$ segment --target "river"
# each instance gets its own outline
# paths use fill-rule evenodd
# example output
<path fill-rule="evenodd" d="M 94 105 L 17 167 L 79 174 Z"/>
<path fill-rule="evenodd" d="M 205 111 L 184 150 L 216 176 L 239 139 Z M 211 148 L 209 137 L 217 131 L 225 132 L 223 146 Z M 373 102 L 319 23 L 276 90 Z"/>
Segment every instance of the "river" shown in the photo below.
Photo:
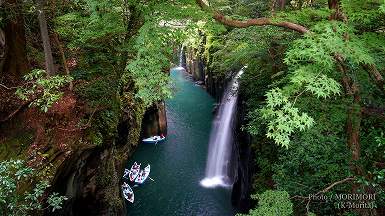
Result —
<path fill-rule="evenodd" d="M 205 177 L 205 171 L 211 124 L 213 117 L 212 112 L 214 100 L 205 90 L 191 82 L 189 78 L 184 71 L 177 68 L 171 69 L 171 76 L 175 84 L 175 94 L 173 98 L 166 101 L 166 107 L 168 126 L 168 136 L 165 142 L 155 145 L 141 144 L 136 151 L 127 166 L 130 167 L 134 160 L 143 164 L 141 165 L 151 164 L 151 171 L 150 176 L 154 181 L 148 179 L 146 183 L 139 187 L 133 187 L 135 195 L 135 202 L 132 204 L 127 202 L 127 213 L 131 216 L 139 215 L 143 216 L 171 216 L 175 215 L 185 216 L 189 215 L 194 216 L 200 215 L 215 216 L 227 216 L 234 215 L 235 211 L 231 205 L 231 189 L 222 187 L 218 188 L 204 188 L 198 183 Z"/>

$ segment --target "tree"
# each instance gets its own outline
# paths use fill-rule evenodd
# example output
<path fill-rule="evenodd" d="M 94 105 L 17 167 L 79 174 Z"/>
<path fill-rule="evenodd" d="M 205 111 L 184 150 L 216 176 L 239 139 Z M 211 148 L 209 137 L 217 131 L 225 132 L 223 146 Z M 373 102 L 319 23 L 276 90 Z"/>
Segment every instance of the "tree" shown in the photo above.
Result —
<path fill-rule="evenodd" d="M 54 64 L 51 47 L 46 18 L 44 10 L 45 6 L 45 0 L 36 0 L 36 3 L 38 14 L 39 25 L 41 33 L 41 36 L 43 44 L 45 58 L 45 62 L 47 74 L 50 76 L 55 75 L 55 71 Z"/>
<path fill-rule="evenodd" d="M 0 215 L 19 216 L 29 215 L 32 211 L 48 209 L 49 208 L 53 211 L 60 209 L 63 203 L 67 198 L 64 196 L 59 196 L 56 192 L 46 197 L 45 193 L 46 189 L 50 186 L 47 180 L 39 180 L 34 186 L 28 185 L 37 177 L 37 172 L 31 168 L 25 165 L 25 162 L 21 160 L 9 160 L 5 161 L 0 161 Z"/>
<path fill-rule="evenodd" d="M 285 191 L 279 191 L 267 190 L 261 194 L 253 195 L 252 198 L 256 200 L 258 200 L 258 207 L 250 210 L 249 214 L 243 216 L 274 216 L 278 215 L 283 216 L 289 216 L 293 214 L 293 205 L 290 200 L 289 194 Z M 241 216 L 243 215 L 238 215 Z"/>
<path fill-rule="evenodd" d="M 23 76 L 27 71 L 29 67 L 26 54 L 26 44 L 24 22 L 24 17 L 22 11 L 22 0 L 8 0 L 4 2 L 5 7 L 2 6 L 1 10 L 9 10 L 13 11 L 13 16 L 8 16 L 1 22 L 4 22 L 4 42 L 5 46 L 4 55 L 4 61 L 3 66 L 0 71 L 2 73 L 2 77 L 5 77 L 8 82 L 13 83 L 17 83 L 21 81 Z"/>
<path fill-rule="evenodd" d="M 293 30 L 303 34 L 282 42 L 284 46 L 288 45 L 283 58 L 285 65 L 278 73 L 262 75 L 271 64 L 263 63 L 264 57 L 250 57 L 254 52 L 259 54 L 260 47 L 254 46 L 252 51 L 250 43 L 258 43 L 249 38 L 245 42 L 240 33 L 229 40 L 238 41 L 234 47 L 228 40 L 219 49 L 230 54 L 223 55 L 225 65 L 248 64 L 257 72 L 245 71 L 254 75 L 254 79 L 264 78 L 265 86 L 260 88 L 261 80 L 254 81 L 265 95 L 266 100 L 258 103 L 247 97 L 247 104 L 255 104 L 249 113 L 250 120 L 249 130 L 262 144 L 269 143 L 261 134 L 262 133 L 278 145 L 292 148 L 278 153 L 279 160 L 274 171 L 275 184 L 293 194 L 307 194 L 306 185 L 314 185 L 318 187 L 353 174 L 357 183 L 358 176 L 374 183 L 371 172 L 374 160 L 383 161 L 383 156 L 374 157 L 377 146 L 371 142 L 378 134 L 377 129 L 384 129 L 383 118 L 384 91 L 383 80 L 385 45 L 385 38 L 382 30 L 385 25 L 383 7 L 378 1 L 350 1 L 340 0 L 318 1 L 292 1 L 285 12 L 275 12 L 271 18 L 265 17 L 251 18 L 233 14 L 225 14 L 198 0 L 197 4 L 206 11 L 217 21 L 229 27 L 231 32 L 241 32 L 232 28 L 241 28 L 255 26 L 276 26 L 284 28 L 275 30 L 276 35 Z M 344 191 L 378 191 L 379 187 L 365 186 L 365 184 L 351 184 L 343 182 L 349 187 L 334 189 Z M 258 158 L 261 167 L 269 163 Z M 297 182 L 303 184 L 304 188 L 298 187 Z M 263 31 L 268 32 L 271 28 L 265 27 Z M 248 57 L 236 59 L 237 55 Z M 322 167 L 329 162 L 331 167 Z M 306 31 L 301 30 L 298 26 L 303 27 Z M 255 27 L 248 31 L 256 31 Z M 309 4 L 301 4 L 305 2 L 312 2 Z M 272 54 L 268 51 L 265 55 Z"/>

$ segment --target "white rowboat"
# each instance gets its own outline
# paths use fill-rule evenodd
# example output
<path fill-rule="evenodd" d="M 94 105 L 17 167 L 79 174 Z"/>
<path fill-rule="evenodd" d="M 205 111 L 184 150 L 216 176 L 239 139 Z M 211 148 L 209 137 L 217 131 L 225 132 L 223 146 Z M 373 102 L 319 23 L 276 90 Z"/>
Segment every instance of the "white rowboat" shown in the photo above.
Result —
<path fill-rule="evenodd" d="M 133 191 L 130 186 L 126 183 L 124 182 L 122 186 L 122 189 L 123 195 L 125 199 L 132 203 L 134 202 L 134 195 Z"/>
<path fill-rule="evenodd" d="M 135 183 L 139 184 L 143 184 L 149 176 L 150 172 L 150 166 L 149 164 L 143 169 L 145 170 L 141 170 L 139 174 L 135 180 Z"/>
<path fill-rule="evenodd" d="M 156 144 L 165 140 L 165 137 L 163 136 L 153 136 L 142 140 L 143 143 L 152 144 Z"/>
<path fill-rule="evenodd" d="M 141 164 L 137 164 L 135 161 L 134 163 L 129 171 L 129 179 L 130 181 L 134 181 L 137 177 L 139 175 L 140 169 Z"/>

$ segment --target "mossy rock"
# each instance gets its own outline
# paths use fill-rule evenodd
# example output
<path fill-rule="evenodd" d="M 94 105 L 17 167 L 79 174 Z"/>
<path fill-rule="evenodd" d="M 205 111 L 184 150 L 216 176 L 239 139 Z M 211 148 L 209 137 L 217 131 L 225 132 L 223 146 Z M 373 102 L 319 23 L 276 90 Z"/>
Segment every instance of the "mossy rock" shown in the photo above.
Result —
<path fill-rule="evenodd" d="M 12 137 L 7 138 L 1 143 L 0 144 L 0 159 L 3 160 L 7 160 L 13 158 L 19 158 L 24 159 L 28 156 L 26 154 L 25 156 L 25 151 L 33 142 L 34 138 L 34 134 L 31 132 L 22 132 L 14 134 Z"/>

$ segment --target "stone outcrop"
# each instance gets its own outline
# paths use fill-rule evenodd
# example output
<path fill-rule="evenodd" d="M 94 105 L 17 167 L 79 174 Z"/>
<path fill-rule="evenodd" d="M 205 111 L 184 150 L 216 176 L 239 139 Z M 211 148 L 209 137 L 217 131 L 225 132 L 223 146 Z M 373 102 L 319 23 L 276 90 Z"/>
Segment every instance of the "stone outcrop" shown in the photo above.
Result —
<path fill-rule="evenodd" d="M 167 134 L 167 124 L 166 109 L 165 104 L 163 101 L 155 104 L 148 109 L 146 111 L 143 118 L 142 130 L 141 133 L 142 137 L 148 137 L 162 134 L 166 136 Z"/>
<path fill-rule="evenodd" d="M 247 213 L 251 206 L 251 201 L 250 197 L 252 190 L 253 176 L 255 172 L 255 168 L 254 163 L 255 156 L 254 152 L 251 147 L 251 143 L 252 139 L 251 135 L 246 132 L 241 130 L 241 127 L 245 124 L 246 116 L 245 104 L 243 99 L 242 94 L 239 94 L 237 107 L 237 111 L 235 133 L 234 153 L 235 161 L 235 174 L 233 187 L 232 194 L 232 203 L 239 211 L 243 213 Z"/>
<path fill-rule="evenodd" d="M 183 49 L 182 56 L 182 65 L 191 76 L 193 80 L 198 84 L 204 86 L 208 93 L 215 97 L 217 101 L 219 101 L 224 90 L 224 85 L 226 84 L 226 80 L 216 78 L 211 70 L 207 67 L 206 60 L 199 55 L 197 49 L 187 47 Z"/>

